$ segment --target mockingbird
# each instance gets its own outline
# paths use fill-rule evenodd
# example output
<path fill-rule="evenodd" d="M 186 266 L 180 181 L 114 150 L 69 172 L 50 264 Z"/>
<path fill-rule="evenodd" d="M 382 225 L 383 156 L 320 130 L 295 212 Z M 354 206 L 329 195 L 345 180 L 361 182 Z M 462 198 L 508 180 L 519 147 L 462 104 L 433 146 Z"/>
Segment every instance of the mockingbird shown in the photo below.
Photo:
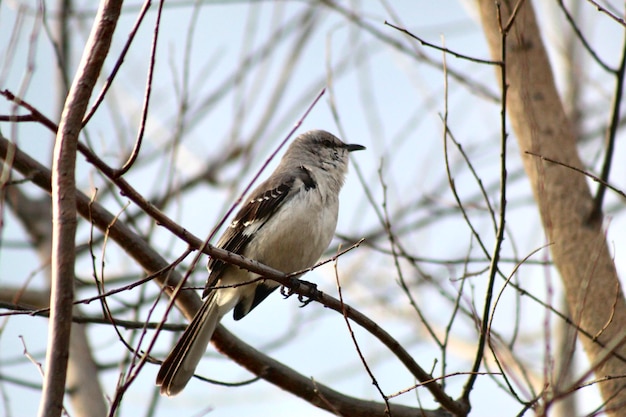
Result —
<path fill-rule="evenodd" d="M 346 144 L 330 133 L 320 130 L 313 130 L 298 136 L 288 148 L 275 171 L 249 195 L 245 203 L 218 242 L 216 246 L 258 261 L 286 273 L 296 272 L 313 266 L 328 246 L 335 231 L 338 214 L 338 196 L 347 172 L 349 152 L 365 149 L 362 145 Z M 208 264 L 209 274 L 203 294 L 203 304 L 160 368 L 156 381 L 162 395 L 175 396 L 186 386 L 205 351 L 219 320 L 232 309 L 235 321 L 241 319 L 280 285 L 273 280 L 258 280 L 259 275 L 210 257 Z"/>

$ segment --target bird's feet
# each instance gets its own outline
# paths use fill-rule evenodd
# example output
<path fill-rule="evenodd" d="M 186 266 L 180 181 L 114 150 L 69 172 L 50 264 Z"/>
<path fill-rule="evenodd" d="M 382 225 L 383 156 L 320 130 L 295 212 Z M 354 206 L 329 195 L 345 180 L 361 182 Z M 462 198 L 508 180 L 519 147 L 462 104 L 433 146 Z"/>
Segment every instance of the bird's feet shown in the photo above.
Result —
<path fill-rule="evenodd" d="M 315 297 L 314 296 L 317 291 L 317 284 L 307 281 L 297 279 L 293 278 L 291 281 L 292 285 L 290 287 L 282 286 L 280 290 L 282 296 L 286 299 L 297 293 L 298 294 L 298 301 L 301 303 L 300 308 L 304 307 L 313 301 Z M 306 294 L 300 293 L 296 291 L 301 288 L 305 289 L 307 293 Z"/>

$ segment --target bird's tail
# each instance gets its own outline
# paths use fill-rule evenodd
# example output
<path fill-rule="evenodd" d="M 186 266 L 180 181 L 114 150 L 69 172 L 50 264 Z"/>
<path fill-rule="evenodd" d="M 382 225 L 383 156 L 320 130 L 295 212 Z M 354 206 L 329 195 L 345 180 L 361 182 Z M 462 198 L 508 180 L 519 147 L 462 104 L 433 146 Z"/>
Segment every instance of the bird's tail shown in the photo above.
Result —
<path fill-rule="evenodd" d="M 170 396 L 176 396 L 184 388 L 193 375 L 198 364 L 205 352 L 214 331 L 221 318 L 220 307 L 214 301 L 215 292 L 207 298 L 172 350 L 162 364 L 157 376 L 156 385 L 160 386 L 160 394 Z"/>

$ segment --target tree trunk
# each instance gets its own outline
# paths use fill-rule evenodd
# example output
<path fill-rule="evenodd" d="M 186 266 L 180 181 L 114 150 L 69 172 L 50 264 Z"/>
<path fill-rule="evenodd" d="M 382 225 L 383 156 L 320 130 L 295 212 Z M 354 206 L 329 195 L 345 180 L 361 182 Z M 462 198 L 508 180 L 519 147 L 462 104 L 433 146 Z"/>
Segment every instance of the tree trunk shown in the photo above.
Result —
<path fill-rule="evenodd" d="M 557 92 L 549 61 L 539 31 L 531 1 L 524 1 L 520 7 L 506 38 L 506 82 L 508 86 L 508 112 L 522 155 L 524 166 L 530 181 L 549 243 L 554 263 L 560 274 L 573 321 L 583 330 L 580 338 L 597 379 L 599 388 L 606 403 L 606 411 L 617 416 L 626 403 L 626 383 L 622 377 L 626 372 L 626 348 L 624 344 L 626 324 L 626 306 L 622 291 L 602 227 L 602 219 L 591 216 L 593 199 L 585 177 L 569 167 L 582 169 L 583 165 L 577 153 L 576 140 Z M 493 59 L 502 60 L 502 39 L 495 0 L 480 0 L 478 4 L 484 29 Z M 517 4 L 512 1 L 500 1 L 502 26 L 506 25 Z M 562 392 L 565 387 L 550 387 L 553 393 Z M 563 165 L 548 161 L 527 152 L 557 161 Z"/>

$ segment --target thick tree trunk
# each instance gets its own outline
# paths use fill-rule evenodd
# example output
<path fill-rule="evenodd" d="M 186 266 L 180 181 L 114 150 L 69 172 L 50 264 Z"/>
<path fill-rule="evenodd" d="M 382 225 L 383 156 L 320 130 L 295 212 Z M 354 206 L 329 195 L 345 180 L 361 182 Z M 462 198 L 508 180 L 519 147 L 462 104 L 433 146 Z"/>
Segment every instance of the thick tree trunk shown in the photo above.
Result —
<path fill-rule="evenodd" d="M 521 6 L 506 39 L 506 75 L 508 87 L 508 113 L 521 151 L 525 169 L 530 180 L 555 264 L 561 276 L 572 318 L 587 334 L 593 335 L 595 340 L 582 334 L 580 338 L 595 372 L 599 388 L 611 415 L 618 415 L 626 406 L 626 381 L 622 378 L 626 373 L 626 348 L 624 344 L 626 324 L 626 306 L 622 291 L 602 227 L 601 219 L 591 220 L 593 200 L 585 176 L 567 167 L 583 168 L 577 150 L 575 138 L 556 89 L 549 61 L 539 32 L 531 1 L 525 1 Z M 495 0 L 479 0 L 478 4 L 482 21 L 493 59 L 502 60 L 502 39 Z M 506 25 L 517 3 L 513 1 L 500 1 L 502 26 Z M 526 153 L 531 152 L 567 165 L 556 164 Z M 552 387 L 552 392 L 558 392 L 566 387 Z"/>

